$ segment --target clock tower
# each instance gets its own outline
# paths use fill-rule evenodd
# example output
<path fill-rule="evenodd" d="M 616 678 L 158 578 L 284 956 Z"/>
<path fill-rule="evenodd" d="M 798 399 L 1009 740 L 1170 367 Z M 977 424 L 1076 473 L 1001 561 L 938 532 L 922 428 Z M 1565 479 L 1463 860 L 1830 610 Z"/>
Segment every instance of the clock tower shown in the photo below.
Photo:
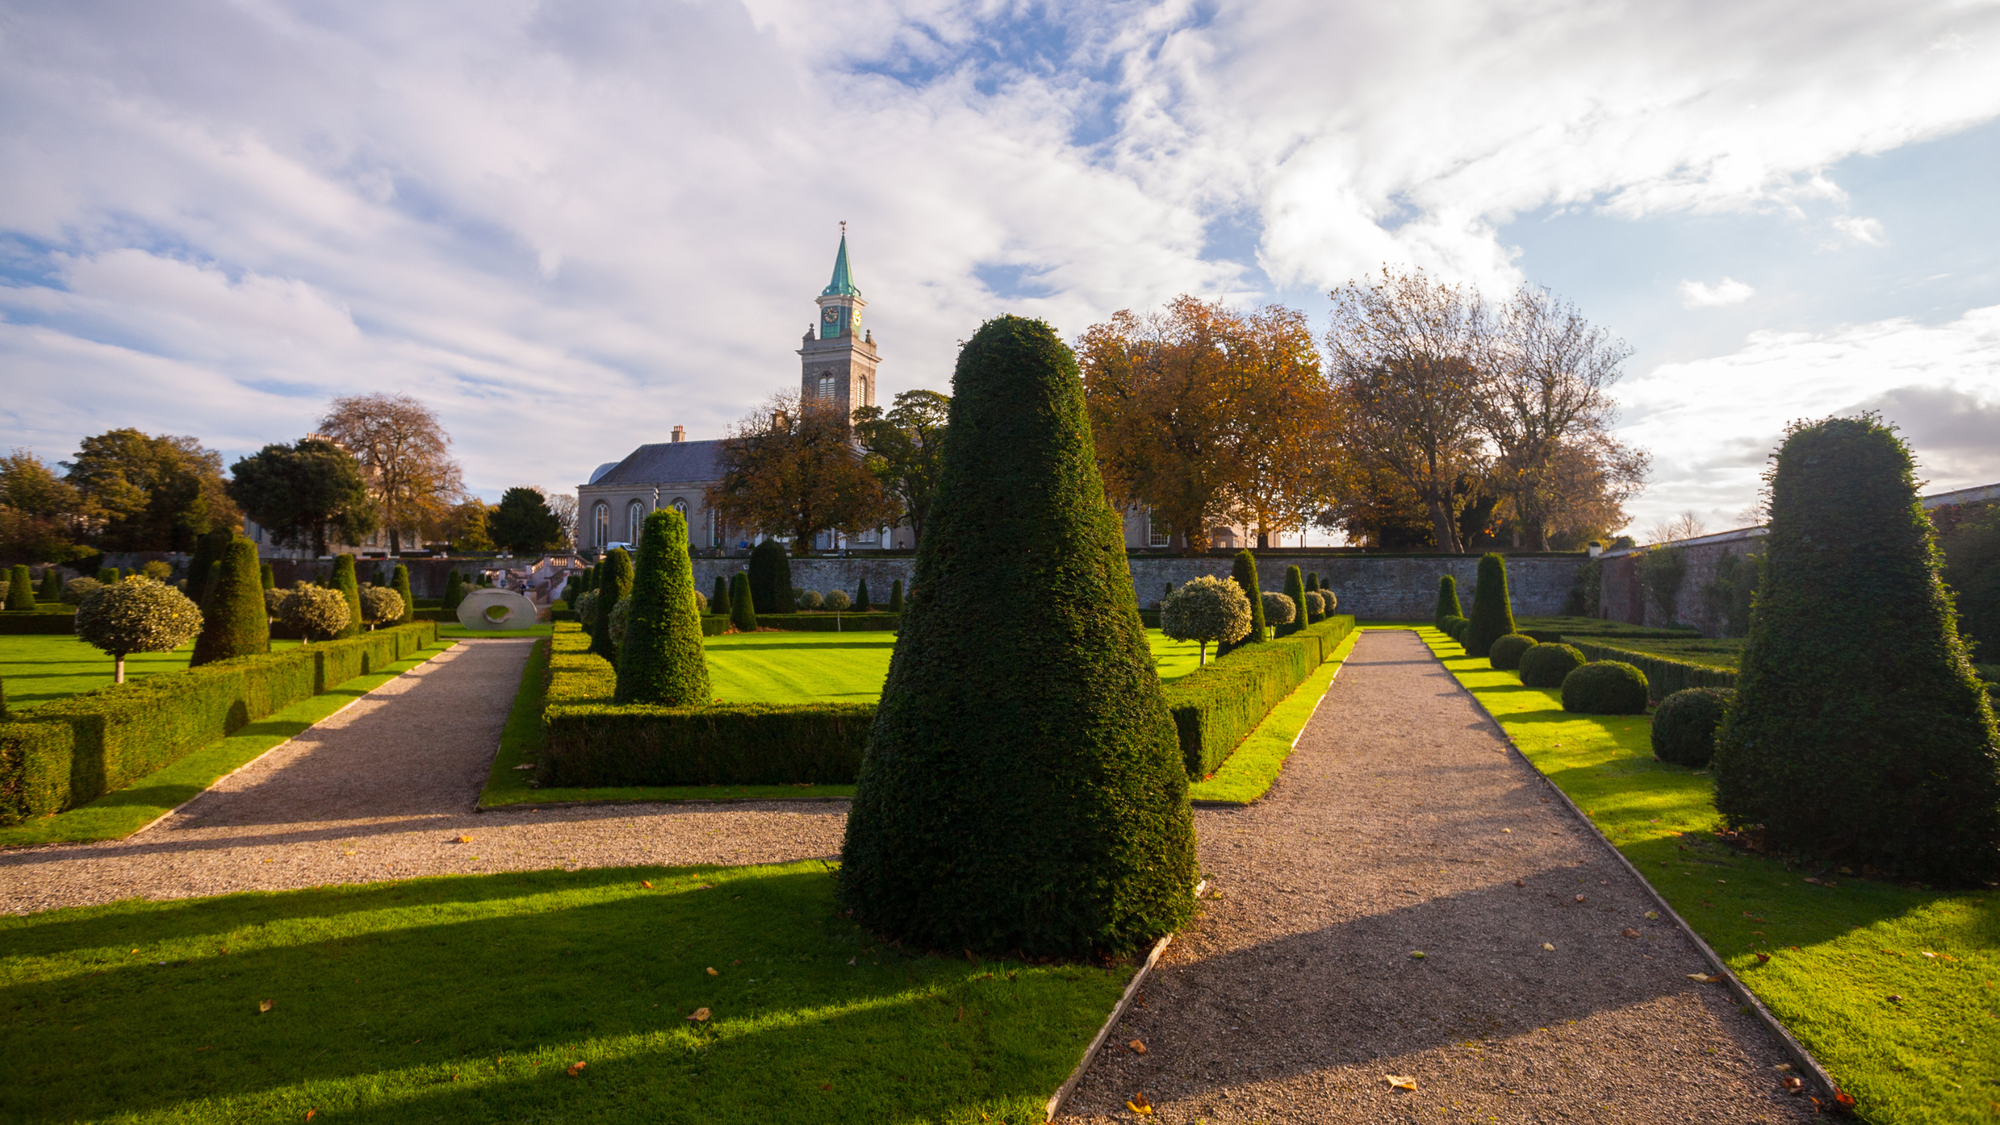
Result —
<path fill-rule="evenodd" d="M 808 330 L 798 352 L 802 360 L 802 402 L 838 403 L 851 415 L 854 410 L 875 404 L 875 373 L 879 357 L 870 332 L 862 327 L 862 314 L 866 303 L 854 283 L 849 262 L 843 221 L 841 238 L 831 281 L 818 298 L 819 314 L 816 325 Z"/>

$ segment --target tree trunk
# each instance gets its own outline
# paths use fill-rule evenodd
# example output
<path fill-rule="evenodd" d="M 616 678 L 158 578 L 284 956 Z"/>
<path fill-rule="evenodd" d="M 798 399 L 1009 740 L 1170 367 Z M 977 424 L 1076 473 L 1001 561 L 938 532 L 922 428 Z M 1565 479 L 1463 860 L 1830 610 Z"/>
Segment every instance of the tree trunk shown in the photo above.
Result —
<path fill-rule="evenodd" d="M 1428 505 L 1433 519 L 1433 527 L 1437 548 L 1442 552 L 1458 554 L 1463 552 L 1463 545 L 1458 535 L 1458 530 L 1445 505 L 1438 501 L 1430 501 Z"/>
<path fill-rule="evenodd" d="M 114 683 L 122 685 L 125 681 L 125 653 L 114 653 Z"/>
<path fill-rule="evenodd" d="M 389 554 L 392 556 L 397 556 L 401 554 L 400 531 L 392 528 L 389 532 Z"/>

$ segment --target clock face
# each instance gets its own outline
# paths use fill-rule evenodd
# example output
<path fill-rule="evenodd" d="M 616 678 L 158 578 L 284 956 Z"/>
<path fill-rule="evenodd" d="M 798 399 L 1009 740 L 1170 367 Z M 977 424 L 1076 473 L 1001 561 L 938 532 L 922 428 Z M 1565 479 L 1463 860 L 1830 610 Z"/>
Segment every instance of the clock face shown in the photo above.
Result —
<path fill-rule="evenodd" d="M 823 312 L 823 321 L 829 325 L 837 322 L 839 310 L 838 306 L 827 306 Z"/>

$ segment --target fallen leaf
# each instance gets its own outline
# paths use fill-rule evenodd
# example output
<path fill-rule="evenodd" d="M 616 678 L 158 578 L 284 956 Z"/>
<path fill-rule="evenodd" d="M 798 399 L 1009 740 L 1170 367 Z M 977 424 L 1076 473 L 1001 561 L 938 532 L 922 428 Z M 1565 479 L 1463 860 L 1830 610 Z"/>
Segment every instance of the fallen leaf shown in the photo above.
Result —
<path fill-rule="evenodd" d="M 1525 887 L 1525 882 L 1521 879 L 1514 880 L 1514 885 L 1518 888 Z"/>
<path fill-rule="evenodd" d="M 710 1019 L 711 1013 L 709 1008 L 705 1007 L 701 1007 L 696 1009 L 693 1013 L 686 1017 L 687 1020 L 697 1022 L 706 1022 Z"/>
<path fill-rule="evenodd" d="M 1647 911 L 1644 915 L 1645 918 L 1649 920 L 1657 920 L 1660 916 L 1657 911 Z"/>
<path fill-rule="evenodd" d="M 1692 973 L 1687 975 L 1688 979 L 1703 983 L 1717 983 L 1721 982 L 1725 979 L 1722 975 L 1718 975 L 1703 973 Z"/>
<path fill-rule="evenodd" d="M 1133 1052 L 1137 1054 L 1143 1055 L 1147 1053 L 1147 1049 L 1144 1043 L 1138 1039 L 1133 1039 L 1128 1045 Z"/>
<path fill-rule="evenodd" d="M 1554 945 L 1546 942 L 1542 944 L 1542 950 L 1553 952 L 1555 949 Z"/>
<path fill-rule="evenodd" d="M 1409 955 L 1412 960 L 1420 960 L 1425 959 L 1427 955 L 1424 951 L 1418 950 L 1413 950 Z"/>
<path fill-rule="evenodd" d="M 1781 1079 L 1781 1085 L 1788 1094 L 1795 1096 L 1803 1092 L 1804 1086 L 1803 1082 L 1800 1078 L 1793 1076 L 1786 1076 Z"/>
<path fill-rule="evenodd" d="M 1128 1110 L 1137 1115 L 1145 1116 L 1153 1114 L 1153 1108 L 1142 1093 L 1136 1093 L 1126 1103 Z"/>
<path fill-rule="evenodd" d="M 259 1002 L 258 1009 L 260 1013 L 268 1013 L 274 1006 L 274 1001 L 271 999 L 264 999 Z"/>
<path fill-rule="evenodd" d="M 462 835 L 458 837 L 456 842 L 462 844 L 467 844 L 473 842 L 473 838 L 468 835 Z"/>
<path fill-rule="evenodd" d="M 706 970 L 707 975 L 714 976 L 719 976 L 718 970 L 713 967 L 707 967 Z"/>
<path fill-rule="evenodd" d="M 1578 894 L 1574 897 L 1574 901 L 1581 903 L 1586 901 L 1586 896 L 1582 894 Z"/>
<path fill-rule="evenodd" d="M 1639 931 L 1634 928 L 1628 928 L 1622 931 L 1622 936 L 1629 939 L 1635 939 L 1641 936 Z"/>
<path fill-rule="evenodd" d="M 1764 964 L 1769 962 L 1771 958 L 1767 953 L 1757 952 L 1755 956 L 1759 964 Z"/>
<path fill-rule="evenodd" d="M 566 1072 L 567 1076 L 574 1078 L 587 1066 L 586 1062 L 582 1060 L 578 1060 L 566 1068 Z"/>
<path fill-rule="evenodd" d="M 1401 1089 L 1414 1091 L 1418 1088 L 1415 1078 L 1411 1076 L 1401 1076 L 1385 1074 L 1383 1079 L 1394 1089 Z"/>
<path fill-rule="evenodd" d="M 1850 1109 L 1854 1107 L 1855 1103 L 1855 1099 L 1849 1094 L 1844 1091 L 1836 1091 L 1834 1095 L 1834 1099 L 1835 1104 L 1845 1109 Z"/>
<path fill-rule="evenodd" d="M 1899 1003 L 1903 1001 L 1904 997 L 1898 994 L 1890 994 L 1887 998 L 1889 1001 Z"/>
<path fill-rule="evenodd" d="M 309 1122 L 316 1116 L 317 1112 L 316 1107 L 308 1110 L 305 1116 L 305 1120 Z"/>
<path fill-rule="evenodd" d="M 515 770 L 526 770 L 534 768 L 534 763 L 524 763 L 511 768 Z"/>
<path fill-rule="evenodd" d="M 649 881 L 642 881 L 640 886 L 644 889 L 653 889 L 653 884 Z"/>

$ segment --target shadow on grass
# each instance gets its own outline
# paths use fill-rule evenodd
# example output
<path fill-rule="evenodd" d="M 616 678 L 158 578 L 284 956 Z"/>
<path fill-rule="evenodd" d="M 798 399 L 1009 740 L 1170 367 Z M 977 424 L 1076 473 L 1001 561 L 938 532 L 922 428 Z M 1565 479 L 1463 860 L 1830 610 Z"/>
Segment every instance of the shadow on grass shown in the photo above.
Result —
<path fill-rule="evenodd" d="M 13 983 L 0 989 L 11 1080 L 0 1088 L 0 1114 L 15 1119 L 298 1120 L 309 1107 L 365 1121 L 517 1119 L 563 1113 L 575 1120 L 979 1120 L 979 1110 L 1013 1115 L 1052 1093 L 1117 995 L 1129 971 L 900 957 L 837 915 L 826 870 L 797 865 L 764 869 L 658 868 L 494 875 L 165 904 L 121 904 L 0 924 L 0 952 Z M 700 1025 L 685 1017 L 704 1006 L 713 1017 Z M 573 1078 L 564 1069 L 579 1058 L 589 1066 Z"/>

